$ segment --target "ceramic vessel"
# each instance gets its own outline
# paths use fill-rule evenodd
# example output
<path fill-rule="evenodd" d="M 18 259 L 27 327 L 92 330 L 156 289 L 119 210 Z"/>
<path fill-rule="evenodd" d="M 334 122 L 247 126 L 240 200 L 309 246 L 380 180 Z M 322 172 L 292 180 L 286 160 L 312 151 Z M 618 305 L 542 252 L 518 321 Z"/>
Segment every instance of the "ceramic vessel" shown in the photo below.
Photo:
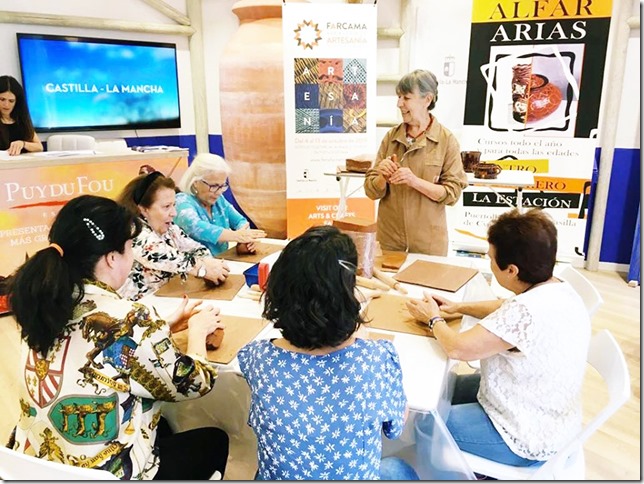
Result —
<path fill-rule="evenodd" d="M 225 157 L 233 169 L 229 179 L 232 191 L 239 205 L 256 225 L 267 232 L 268 237 L 286 238 L 286 179 L 284 122 L 282 19 L 282 0 L 239 0 L 233 6 L 233 11 L 240 20 L 239 28 L 224 49 L 220 63 L 220 102 L 223 142 Z"/>

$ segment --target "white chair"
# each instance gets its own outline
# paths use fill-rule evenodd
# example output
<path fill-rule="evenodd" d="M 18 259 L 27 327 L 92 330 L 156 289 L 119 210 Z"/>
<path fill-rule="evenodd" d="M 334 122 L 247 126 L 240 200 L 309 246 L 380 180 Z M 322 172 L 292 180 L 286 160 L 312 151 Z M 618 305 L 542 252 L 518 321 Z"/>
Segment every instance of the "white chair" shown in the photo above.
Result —
<path fill-rule="evenodd" d="M 50 135 L 47 140 L 47 151 L 67 151 L 90 150 L 95 150 L 96 141 L 94 137 L 87 135 Z"/>
<path fill-rule="evenodd" d="M 101 470 L 77 467 L 30 456 L 14 450 L 4 447 L 0 447 L 0 479 L 5 480 L 114 480 L 118 479 L 115 475 L 105 470 Z"/>
<path fill-rule="evenodd" d="M 629 372 L 622 351 L 612 335 L 608 330 L 602 330 L 594 335 L 591 340 L 588 353 L 587 361 L 600 375 L 606 384 L 609 397 L 609 401 L 600 412 L 585 425 L 561 450 L 540 466 L 524 467 L 517 467 L 501 464 L 466 452 L 462 453 L 473 472 L 502 480 L 583 480 L 585 476 L 585 462 L 583 450 L 583 443 L 630 398 L 631 394 Z"/>
<path fill-rule="evenodd" d="M 601 305 L 603 300 L 599 292 L 586 277 L 576 270 L 571 265 L 567 265 L 556 275 L 570 284 L 581 297 L 588 312 L 591 318 Z"/>
<path fill-rule="evenodd" d="M 100 138 L 96 140 L 95 150 L 100 153 L 131 153 L 132 151 L 127 145 L 126 140 L 122 138 L 112 139 L 102 139 Z"/>

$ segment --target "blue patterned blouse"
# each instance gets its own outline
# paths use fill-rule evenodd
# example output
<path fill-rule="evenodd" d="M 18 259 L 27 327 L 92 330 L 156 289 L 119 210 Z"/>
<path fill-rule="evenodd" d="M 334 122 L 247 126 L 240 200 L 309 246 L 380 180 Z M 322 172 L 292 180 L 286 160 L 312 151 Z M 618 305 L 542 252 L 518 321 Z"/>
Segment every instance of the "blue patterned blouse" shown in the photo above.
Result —
<path fill-rule="evenodd" d="M 177 214 L 173 221 L 178 225 L 192 238 L 198 241 L 207 247 L 213 256 L 217 255 L 228 249 L 228 242 L 217 242 L 224 229 L 237 230 L 249 223 L 247 219 L 241 215 L 223 195 L 219 196 L 212 208 L 212 218 L 194 195 L 181 192 L 176 195 L 176 206 Z"/>
<path fill-rule="evenodd" d="M 319 356 L 293 352 L 277 347 L 270 340 L 254 341 L 242 348 L 238 354 L 240 368 L 251 389 L 251 405 L 248 423 L 253 428 L 258 440 L 259 480 L 284 480 L 379 480 L 382 441 L 381 430 L 388 438 L 397 439 L 403 430 L 406 399 L 402 384 L 402 374 L 397 353 L 391 342 L 357 339 L 353 344 L 330 354 Z"/>

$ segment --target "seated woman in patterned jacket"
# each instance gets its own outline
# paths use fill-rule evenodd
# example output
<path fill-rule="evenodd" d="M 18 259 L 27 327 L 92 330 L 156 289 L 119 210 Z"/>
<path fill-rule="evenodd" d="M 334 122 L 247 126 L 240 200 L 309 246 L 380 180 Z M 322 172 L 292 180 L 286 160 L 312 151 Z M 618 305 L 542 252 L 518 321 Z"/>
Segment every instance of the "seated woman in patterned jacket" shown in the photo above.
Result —
<path fill-rule="evenodd" d="M 191 238 L 172 221 L 176 214 L 175 203 L 175 184 L 172 178 L 167 177 L 157 171 L 145 175 L 140 175 L 128 183 L 116 201 L 141 218 L 142 230 L 133 242 L 134 262 L 131 272 L 124 286 L 119 289 L 119 295 L 136 300 L 157 290 L 177 274 L 185 278 L 189 274 L 218 283 L 222 282 L 228 277 L 229 269 L 225 261 L 213 258 L 207 248 Z"/>
<path fill-rule="evenodd" d="M 161 417 L 161 403 L 198 398 L 212 390 L 217 376 L 216 370 L 205 361 L 207 335 L 221 327 L 219 309 L 202 307 L 185 299 L 173 314 L 164 321 L 148 306 L 121 298 L 115 291 L 126 279 L 133 261 L 132 240 L 141 231 L 141 222 L 127 210 L 108 198 L 85 195 L 71 200 L 58 213 L 49 233 L 50 246 L 36 253 L 19 268 L 10 285 L 9 298 L 22 338 L 21 372 L 25 375 L 16 381 L 21 412 L 11 447 L 16 451 L 63 464 L 107 470 L 122 479 L 207 479 L 217 472 L 223 475 L 228 453 L 228 435 L 218 428 L 203 428 L 175 434 L 159 432 L 159 423 L 169 427 Z M 189 334 L 187 353 L 180 353 L 170 338 L 171 327 L 187 325 Z"/>

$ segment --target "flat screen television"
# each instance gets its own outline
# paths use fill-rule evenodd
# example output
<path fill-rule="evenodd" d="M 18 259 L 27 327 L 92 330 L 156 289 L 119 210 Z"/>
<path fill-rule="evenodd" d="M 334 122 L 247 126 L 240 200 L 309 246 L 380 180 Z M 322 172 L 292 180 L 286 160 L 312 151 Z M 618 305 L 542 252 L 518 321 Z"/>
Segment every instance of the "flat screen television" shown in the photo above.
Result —
<path fill-rule="evenodd" d="M 23 86 L 29 110 L 35 129 L 41 132 L 161 128 L 180 128 L 180 109 L 175 44 L 165 43 L 36 34 L 17 33 L 17 38 Z"/>

